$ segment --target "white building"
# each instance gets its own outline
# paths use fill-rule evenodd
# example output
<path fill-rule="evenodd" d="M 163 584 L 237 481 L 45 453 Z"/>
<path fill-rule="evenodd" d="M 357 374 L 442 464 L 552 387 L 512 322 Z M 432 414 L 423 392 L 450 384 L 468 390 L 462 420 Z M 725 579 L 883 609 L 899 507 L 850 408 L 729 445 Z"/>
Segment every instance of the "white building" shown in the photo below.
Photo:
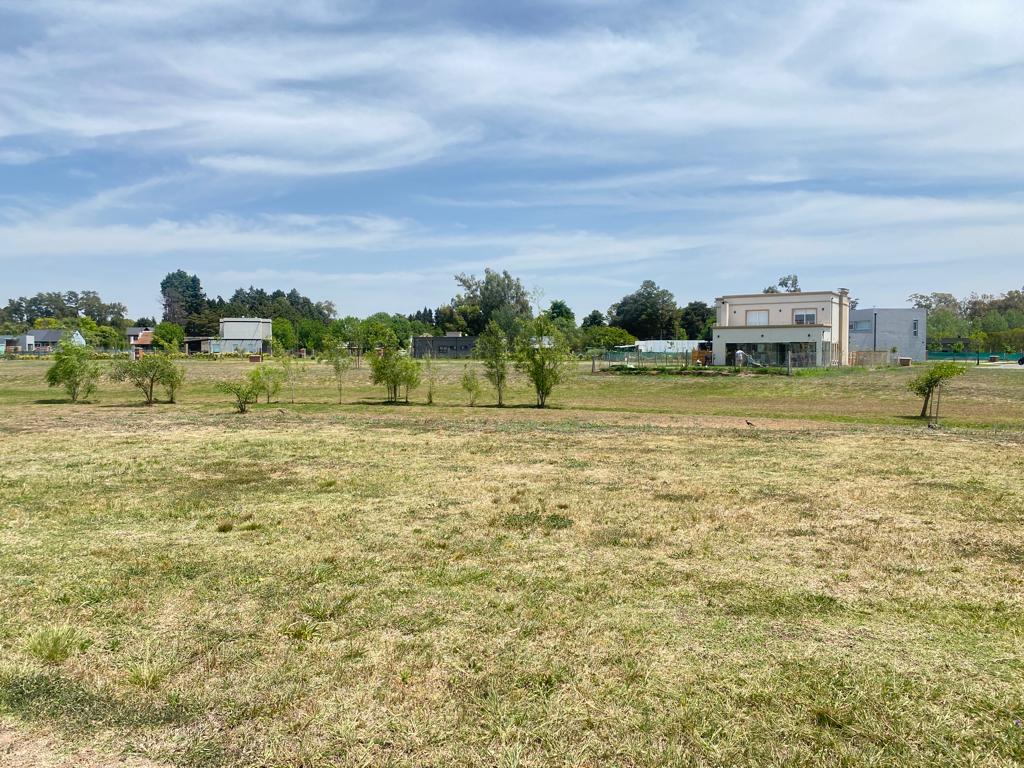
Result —
<path fill-rule="evenodd" d="M 253 354 L 260 354 L 270 351 L 272 335 L 272 320 L 260 318 L 222 318 L 219 323 L 219 339 L 211 340 L 210 351 L 216 353 L 228 354 L 242 352 Z"/>
<path fill-rule="evenodd" d="M 849 365 L 849 296 L 846 288 L 835 292 L 764 293 L 724 296 L 716 299 L 717 320 L 713 330 L 713 357 L 715 365 L 734 365 L 737 351 L 751 364 L 769 366 L 819 367 Z"/>

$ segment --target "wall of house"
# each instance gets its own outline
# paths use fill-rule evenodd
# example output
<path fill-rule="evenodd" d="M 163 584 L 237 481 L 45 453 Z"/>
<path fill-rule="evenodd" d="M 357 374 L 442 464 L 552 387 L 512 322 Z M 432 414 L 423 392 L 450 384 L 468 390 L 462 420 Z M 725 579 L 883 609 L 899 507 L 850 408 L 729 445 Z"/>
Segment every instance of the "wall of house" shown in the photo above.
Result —
<path fill-rule="evenodd" d="M 713 331 L 713 360 L 715 365 L 727 365 L 726 348 L 728 344 L 770 344 L 815 343 L 817 347 L 818 365 L 829 366 L 832 362 L 822 357 L 826 350 L 831 350 L 832 334 L 831 329 L 818 326 L 794 327 L 716 327 Z M 827 342 L 830 346 L 826 347 Z"/>
<path fill-rule="evenodd" d="M 873 308 L 850 310 L 849 334 L 851 350 L 868 352 L 873 351 L 887 351 L 895 347 L 898 356 L 911 358 L 916 361 L 924 361 L 927 356 L 927 310 L 908 308 Z"/>

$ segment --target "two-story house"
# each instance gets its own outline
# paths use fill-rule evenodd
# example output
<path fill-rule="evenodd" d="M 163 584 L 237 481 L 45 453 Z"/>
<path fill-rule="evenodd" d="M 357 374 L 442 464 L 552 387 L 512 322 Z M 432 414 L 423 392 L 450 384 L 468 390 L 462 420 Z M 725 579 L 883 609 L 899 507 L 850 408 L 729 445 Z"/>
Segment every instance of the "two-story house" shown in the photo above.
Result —
<path fill-rule="evenodd" d="M 737 352 L 742 352 L 740 359 L 753 365 L 807 367 L 844 366 L 849 364 L 849 326 L 850 308 L 849 293 L 845 288 L 838 291 L 751 294 L 724 296 L 716 299 L 717 320 L 712 332 L 714 365 L 736 365 Z"/>

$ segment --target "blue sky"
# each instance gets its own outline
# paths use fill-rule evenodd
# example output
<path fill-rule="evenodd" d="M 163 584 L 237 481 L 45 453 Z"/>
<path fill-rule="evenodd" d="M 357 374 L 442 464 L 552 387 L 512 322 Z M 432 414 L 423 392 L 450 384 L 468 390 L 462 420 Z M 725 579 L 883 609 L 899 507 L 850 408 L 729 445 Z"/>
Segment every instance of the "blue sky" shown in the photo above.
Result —
<path fill-rule="evenodd" d="M 759 290 L 783 273 L 797 272 L 805 288 L 849 287 L 865 306 L 901 305 L 911 291 L 998 291 L 1024 284 L 1024 4 L 1016 0 L 842 0 L 645 2 L 590 0 L 547 2 L 178 0 L 168 3 L 97 0 L 0 0 L 0 299 L 45 290 L 96 290 L 139 315 L 157 312 L 159 279 L 176 267 L 198 273 L 211 296 L 244 285 L 290 288 L 336 303 L 341 314 L 412 310 L 451 298 L 454 272 L 507 268 L 549 299 L 564 298 L 581 314 L 609 304 L 650 277 L 682 301 Z"/>

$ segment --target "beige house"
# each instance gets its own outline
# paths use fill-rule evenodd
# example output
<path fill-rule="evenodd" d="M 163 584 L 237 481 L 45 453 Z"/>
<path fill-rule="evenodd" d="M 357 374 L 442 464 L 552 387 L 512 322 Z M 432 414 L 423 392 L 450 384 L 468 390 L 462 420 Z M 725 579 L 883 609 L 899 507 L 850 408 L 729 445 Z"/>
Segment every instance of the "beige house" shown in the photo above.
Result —
<path fill-rule="evenodd" d="M 724 296 L 716 299 L 717 320 L 713 330 L 713 359 L 715 365 L 734 365 L 740 352 L 739 360 L 754 365 L 808 367 L 843 366 L 849 365 L 849 294 L 846 289 L 824 292 L 766 293 Z"/>

